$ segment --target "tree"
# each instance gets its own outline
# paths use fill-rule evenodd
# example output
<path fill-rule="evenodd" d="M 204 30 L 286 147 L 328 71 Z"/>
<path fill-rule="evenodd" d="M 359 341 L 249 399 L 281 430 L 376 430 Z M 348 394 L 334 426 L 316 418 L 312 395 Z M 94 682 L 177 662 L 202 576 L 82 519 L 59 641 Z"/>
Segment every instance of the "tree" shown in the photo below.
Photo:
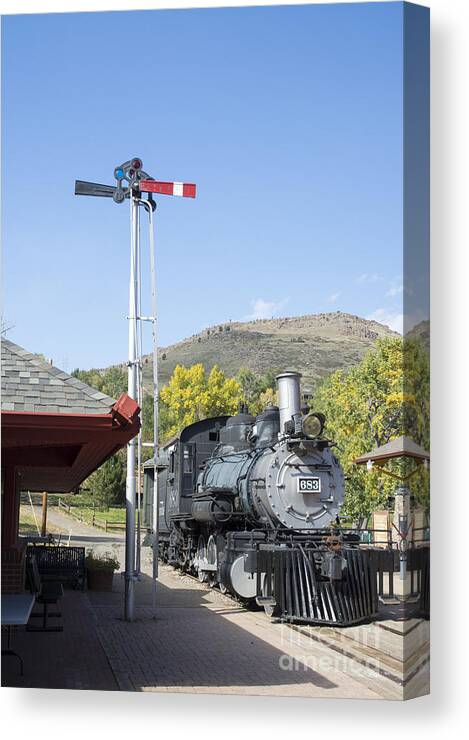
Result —
<path fill-rule="evenodd" d="M 278 391 L 272 387 L 268 387 L 266 390 L 260 393 L 258 401 L 253 407 L 253 413 L 258 414 L 265 410 L 269 406 L 278 406 L 279 402 L 278 395 Z"/>
<path fill-rule="evenodd" d="M 237 374 L 236 378 L 241 387 L 242 397 L 243 402 L 247 404 L 250 409 L 258 400 L 259 395 L 263 390 L 260 376 L 247 368 L 241 368 Z"/>
<path fill-rule="evenodd" d="M 187 368 L 181 365 L 177 365 L 168 384 L 161 389 L 160 396 L 168 425 L 165 435 L 169 437 L 178 433 L 183 427 L 202 419 L 225 414 L 234 414 L 242 397 L 240 383 L 235 379 L 226 377 L 224 373 L 215 365 L 207 376 L 204 366 L 200 363 Z"/>
<path fill-rule="evenodd" d="M 94 388 L 117 400 L 122 393 L 127 391 L 127 373 L 117 366 L 113 366 L 104 371 L 95 369 L 85 370 L 75 369 L 72 374 L 75 377 Z"/>
<path fill-rule="evenodd" d="M 87 484 L 97 504 L 105 508 L 124 503 L 126 494 L 126 478 L 124 457 L 121 451 L 104 462 L 89 478 Z"/>
<path fill-rule="evenodd" d="M 348 372 L 337 371 L 320 383 L 316 390 L 311 406 L 312 410 L 323 412 L 326 416 L 326 432 L 337 444 L 337 454 L 346 474 L 346 496 L 343 511 L 357 520 L 368 516 L 374 509 L 383 506 L 388 496 L 394 493 L 397 483 L 376 470 L 370 473 L 353 462 L 360 455 L 401 435 L 406 434 L 423 447 L 429 448 L 429 366 L 428 355 L 420 341 L 415 339 L 387 338 L 376 341 L 375 347 L 365 355 L 362 361 Z M 423 505 L 428 506 L 428 475 L 423 468 L 409 482 L 411 491 Z M 410 465 L 393 462 L 391 469 L 400 474 L 407 473 Z"/>
<path fill-rule="evenodd" d="M 264 410 L 267 405 L 278 402 L 276 391 L 276 382 L 275 378 L 278 373 L 276 370 L 271 370 L 263 375 L 258 374 L 247 368 L 241 368 L 237 374 L 236 378 L 241 387 L 242 397 L 243 402 L 247 404 L 250 413 L 257 414 Z"/>
<path fill-rule="evenodd" d="M 141 417 L 142 419 L 142 442 L 154 442 L 154 427 L 153 410 L 154 404 L 152 395 L 148 393 L 144 393 L 143 397 Z M 170 435 L 172 421 L 169 412 L 167 405 L 162 401 L 160 393 L 158 405 L 158 437 L 160 442 L 166 440 Z M 142 460 L 145 461 L 153 456 L 153 449 L 148 447 L 142 447 Z"/>
<path fill-rule="evenodd" d="M 102 392 L 114 399 L 118 399 L 122 393 L 127 392 L 128 384 L 127 372 L 118 367 L 114 366 L 104 372 L 103 377 Z"/>

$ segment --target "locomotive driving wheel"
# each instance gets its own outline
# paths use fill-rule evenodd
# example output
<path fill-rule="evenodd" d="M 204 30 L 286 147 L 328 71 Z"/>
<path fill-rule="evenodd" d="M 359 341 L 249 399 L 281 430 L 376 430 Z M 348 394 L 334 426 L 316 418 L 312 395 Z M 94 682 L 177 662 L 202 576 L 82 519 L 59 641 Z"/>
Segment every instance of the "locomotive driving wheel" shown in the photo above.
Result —
<path fill-rule="evenodd" d="M 215 570 L 209 571 L 208 576 L 208 582 L 210 587 L 213 588 L 218 584 L 218 579 L 216 567 L 217 567 L 217 549 L 215 537 L 212 535 L 210 535 L 207 545 L 207 562 L 212 568 L 215 567 Z"/>
<path fill-rule="evenodd" d="M 197 573 L 199 582 L 203 583 L 208 581 L 208 573 L 201 568 L 207 561 L 207 548 L 205 539 L 201 534 L 198 539 L 197 554 Z"/>

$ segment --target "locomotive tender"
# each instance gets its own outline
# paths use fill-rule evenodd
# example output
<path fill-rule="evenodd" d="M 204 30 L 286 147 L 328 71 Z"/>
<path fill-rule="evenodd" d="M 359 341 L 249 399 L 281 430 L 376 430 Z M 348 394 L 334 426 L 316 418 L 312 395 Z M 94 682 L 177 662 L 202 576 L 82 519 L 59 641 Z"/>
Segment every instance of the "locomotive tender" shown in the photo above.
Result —
<path fill-rule="evenodd" d="M 255 418 L 244 411 L 232 417 L 222 416 L 193 423 L 160 449 L 156 467 L 159 496 L 159 555 L 162 560 L 197 575 L 200 581 L 229 592 L 247 604 L 258 602 L 270 616 L 292 621 L 346 625 L 368 618 L 377 612 L 376 572 L 372 550 L 360 547 L 357 536 L 343 531 L 339 523 L 339 511 L 344 498 L 344 474 L 332 450 L 333 443 L 322 436 L 325 418 L 320 414 L 301 414 L 300 373 L 286 372 L 278 375 L 279 407 L 270 406 Z M 145 464 L 144 491 L 144 524 L 150 528 L 155 468 L 152 460 Z"/>

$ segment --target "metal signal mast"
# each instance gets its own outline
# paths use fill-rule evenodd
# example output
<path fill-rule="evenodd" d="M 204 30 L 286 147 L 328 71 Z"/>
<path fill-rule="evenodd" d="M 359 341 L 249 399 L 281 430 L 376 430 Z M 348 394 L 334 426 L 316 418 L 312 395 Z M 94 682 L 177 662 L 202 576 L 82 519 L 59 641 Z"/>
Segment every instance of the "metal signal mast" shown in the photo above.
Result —
<path fill-rule="evenodd" d="M 117 203 L 123 203 L 127 198 L 130 202 L 130 268 L 128 334 L 128 394 L 142 406 L 142 322 L 148 321 L 152 323 L 154 424 L 153 434 L 154 462 L 154 487 L 152 521 L 153 536 L 153 605 L 156 609 L 156 580 L 158 575 L 159 513 L 159 501 L 157 479 L 158 431 L 157 322 L 156 285 L 156 270 L 153 223 L 153 215 L 156 205 L 152 194 L 160 194 L 196 198 L 196 185 L 189 183 L 158 181 L 144 172 L 141 158 L 135 157 L 114 168 L 115 185 L 106 185 L 80 180 L 75 180 L 75 194 L 111 198 Z M 137 439 L 130 440 L 127 447 L 126 510 L 125 591 L 124 619 L 132 622 L 135 615 L 135 599 L 134 586 L 140 572 L 140 549 L 141 455 L 142 443 L 141 431 Z M 141 282 L 140 207 L 144 208 L 148 216 L 151 284 L 151 317 L 141 316 Z"/>

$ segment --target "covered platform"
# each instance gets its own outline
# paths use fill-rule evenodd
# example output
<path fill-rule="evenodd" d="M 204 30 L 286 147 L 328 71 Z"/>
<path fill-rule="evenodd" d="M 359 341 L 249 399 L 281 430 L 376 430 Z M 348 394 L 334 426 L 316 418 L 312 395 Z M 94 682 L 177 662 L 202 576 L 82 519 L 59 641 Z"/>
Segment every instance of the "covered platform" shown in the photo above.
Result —
<path fill-rule="evenodd" d="M 129 442 L 140 429 L 139 406 L 124 392 L 117 401 L 96 390 L 8 340 L 2 339 L 2 589 L 3 593 L 21 592 L 24 588 L 24 545 L 18 535 L 20 491 L 73 492 L 99 466 Z"/>

